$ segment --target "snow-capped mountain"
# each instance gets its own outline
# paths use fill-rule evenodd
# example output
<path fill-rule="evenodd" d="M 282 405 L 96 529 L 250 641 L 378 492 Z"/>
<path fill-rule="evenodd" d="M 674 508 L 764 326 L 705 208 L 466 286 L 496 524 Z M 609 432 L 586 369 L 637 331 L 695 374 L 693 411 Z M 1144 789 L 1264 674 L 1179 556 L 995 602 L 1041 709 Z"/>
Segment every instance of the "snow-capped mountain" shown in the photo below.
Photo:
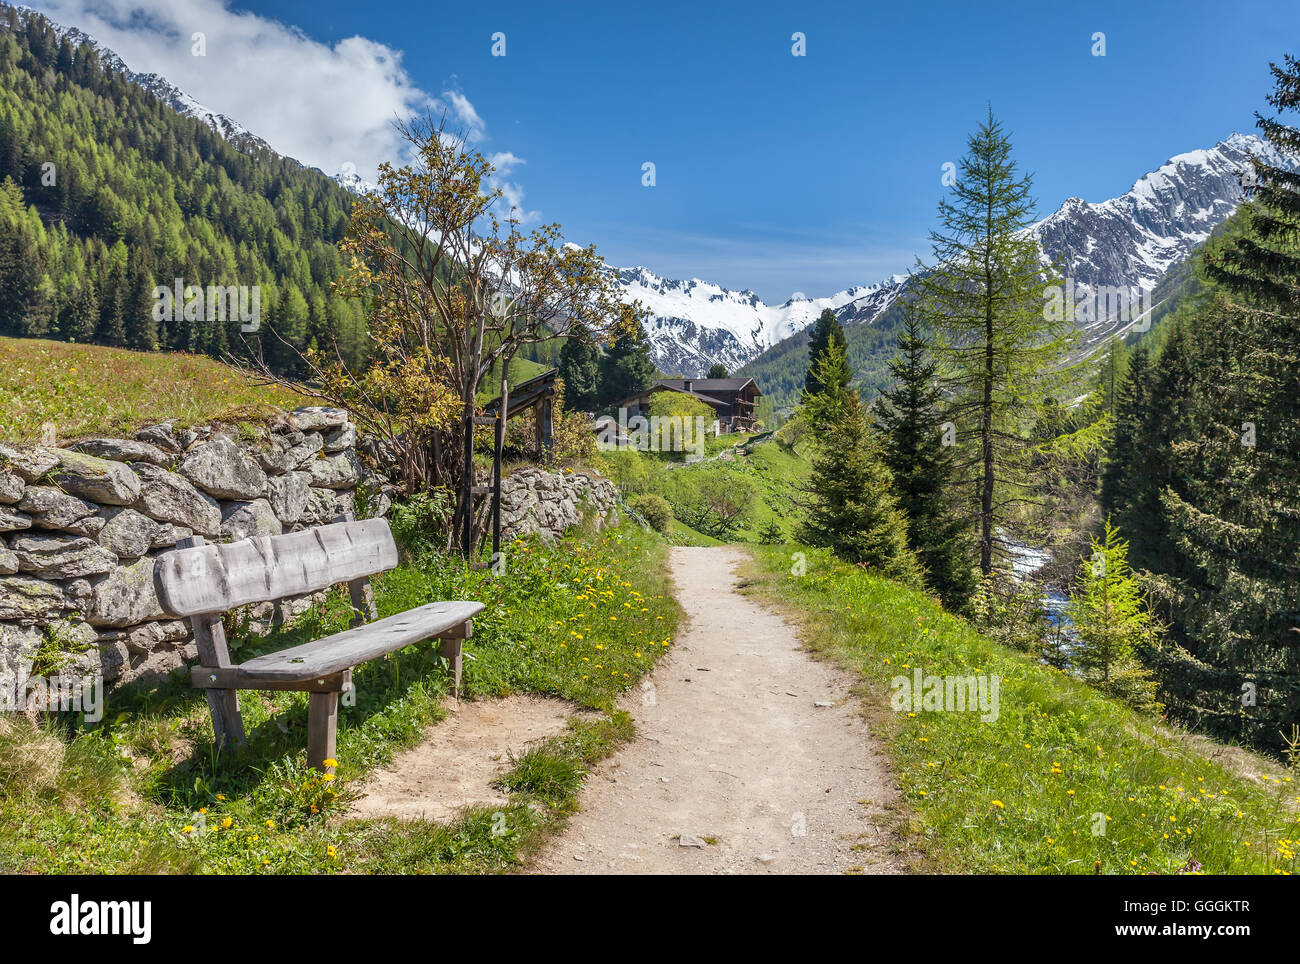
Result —
<path fill-rule="evenodd" d="M 1117 285 L 1123 283 L 1147 289 L 1153 288 L 1166 272 L 1210 236 L 1211 232 L 1235 210 L 1243 196 L 1241 177 L 1250 168 L 1248 157 L 1252 154 L 1277 167 L 1295 164 L 1260 137 L 1235 133 L 1209 150 L 1195 150 L 1171 158 L 1158 168 L 1140 178 L 1124 196 L 1093 204 L 1077 197 L 1068 198 L 1057 211 L 1034 226 L 1047 256 L 1063 265 L 1065 275 L 1085 285 Z"/>
<path fill-rule="evenodd" d="M 1091 204 L 1077 197 L 1067 199 L 1057 211 L 1034 226 L 1046 259 L 1054 262 L 1080 295 L 1097 292 L 1101 287 L 1150 293 L 1171 268 L 1179 264 L 1235 210 L 1244 197 L 1243 179 L 1252 176 L 1251 154 L 1273 166 L 1297 168 L 1297 160 L 1280 153 L 1267 139 L 1235 132 L 1212 148 L 1176 155 L 1155 170 L 1138 179 L 1128 193 L 1107 201 Z M 1104 343 L 1112 335 L 1143 321 L 1138 310 L 1119 315 L 1100 312 L 1080 320 L 1084 352 Z M 1154 307 L 1149 298 L 1141 308 Z"/>
<path fill-rule="evenodd" d="M 1300 167 L 1260 137 L 1235 133 L 1213 147 L 1177 155 L 1137 180 L 1126 194 L 1097 204 L 1071 197 L 1050 215 L 1028 229 L 1039 237 L 1045 260 L 1055 264 L 1080 295 L 1105 287 L 1148 292 L 1233 212 L 1243 197 L 1242 180 L 1252 153 L 1271 165 Z M 896 275 L 878 284 L 856 286 L 819 299 L 797 295 L 779 305 L 768 305 L 749 290 L 735 291 L 698 278 L 683 281 L 660 277 L 646 267 L 612 268 L 628 302 L 637 300 L 648 310 L 647 326 L 655 362 L 665 371 L 700 377 L 716 361 L 733 371 L 811 324 L 824 308 L 832 308 L 843 325 L 870 324 L 884 313 L 906 287 L 906 276 Z M 117 54 L 77 28 L 52 24 L 57 33 L 75 44 L 85 43 L 96 50 L 105 68 L 118 71 L 183 115 L 197 118 L 236 147 L 247 152 L 272 149 L 266 141 L 227 116 L 205 106 L 157 74 L 134 72 Z M 1133 320 L 1099 316 L 1083 323 L 1086 345 L 1098 344 Z M 344 170 L 331 176 L 336 183 L 357 194 L 372 188 L 353 171 Z"/>
<path fill-rule="evenodd" d="M 1104 287 L 1149 293 L 1169 269 L 1184 259 L 1236 209 L 1243 196 L 1241 179 L 1252 153 L 1271 165 L 1296 166 L 1261 137 L 1235 133 L 1212 148 L 1179 154 L 1137 180 L 1126 194 L 1097 204 L 1070 197 L 1052 214 L 1026 230 L 1038 235 L 1047 262 L 1056 264 L 1078 298 Z M 824 298 L 791 301 L 769 307 L 750 291 L 736 292 L 696 279 L 684 282 L 660 278 L 645 268 L 626 268 L 618 271 L 628 299 L 639 299 L 652 313 L 647 325 L 656 361 L 663 370 L 698 376 L 717 360 L 732 370 L 809 325 L 825 307 L 832 307 L 843 325 L 869 324 L 891 305 L 905 286 L 906 276 L 896 275 L 881 284 L 852 288 Z M 1138 318 L 1105 316 L 1086 321 L 1085 342 L 1094 344 Z"/>
<path fill-rule="evenodd" d="M 646 325 L 656 363 L 663 371 L 700 377 L 717 361 L 733 371 L 772 345 L 809 326 L 825 308 L 839 310 L 852 305 L 872 306 L 874 311 L 883 310 L 896 296 L 906 276 L 896 276 L 878 285 L 855 287 L 821 299 L 796 296 L 779 305 L 767 305 L 751 291 L 735 291 L 697 278 L 684 281 L 662 278 L 643 267 L 619 268 L 615 274 L 627 301 L 637 300 L 650 312 Z"/>

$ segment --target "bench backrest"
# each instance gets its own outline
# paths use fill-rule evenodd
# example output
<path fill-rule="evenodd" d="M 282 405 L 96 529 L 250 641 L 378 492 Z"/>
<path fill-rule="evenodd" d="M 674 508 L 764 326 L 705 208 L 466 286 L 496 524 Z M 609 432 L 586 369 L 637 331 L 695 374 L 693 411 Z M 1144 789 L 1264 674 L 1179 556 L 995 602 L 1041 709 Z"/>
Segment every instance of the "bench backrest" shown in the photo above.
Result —
<path fill-rule="evenodd" d="M 398 563 L 397 549 L 387 522 L 381 518 L 333 523 L 284 535 L 255 537 L 228 544 L 209 544 L 177 549 L 159 556 L 154 567 L 154 584 L 160 603 L 171 615 L 186 616 L 220 613 L 246 604 L 272 601 L 313 592 L 395 568 Z"/>

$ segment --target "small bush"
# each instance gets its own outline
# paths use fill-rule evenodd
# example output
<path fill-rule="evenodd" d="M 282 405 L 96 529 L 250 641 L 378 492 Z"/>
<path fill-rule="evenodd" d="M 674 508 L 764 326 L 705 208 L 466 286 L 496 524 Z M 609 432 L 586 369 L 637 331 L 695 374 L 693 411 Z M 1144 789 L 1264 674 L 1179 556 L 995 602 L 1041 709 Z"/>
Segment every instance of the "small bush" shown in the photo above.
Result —
<path fill-rule="evenodd" d="M 410 551 L 415 552 L 423 548 L 436 548 L 443 541 L 453 513 L 454 504 L 450 491 L 442 487 L 429 492 L 417 493 L 404 502 L 393 506 L 388 517 L 396 542 Z"/>
<path fill-rule="evenodd" d="M 674 517 L 672 509 L 668 502 L 660 496 L 653 494 L 645 494 L 633 498 L 630 503 L 633 509 L 640 513 L 654 529 L 660 532 L 665 532 L 671 527 Z"/>

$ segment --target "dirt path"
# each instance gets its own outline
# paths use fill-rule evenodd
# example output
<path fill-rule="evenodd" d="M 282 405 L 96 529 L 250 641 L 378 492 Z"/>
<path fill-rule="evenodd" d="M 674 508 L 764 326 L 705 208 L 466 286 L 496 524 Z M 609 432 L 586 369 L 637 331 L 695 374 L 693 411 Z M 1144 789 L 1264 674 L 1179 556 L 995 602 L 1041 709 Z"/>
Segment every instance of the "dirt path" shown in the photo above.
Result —
<path fill-rule="evenodd" d="M 873 747 L 844 674 L 812 658 L 801 648 L 793 627 L 736 590 L 734 567 L 743 554 L 732 548 L 674 548 L 671 569 L 688 622 L 672 651 L 626 707 L 636 720 L 639 738 L 591 775 L 581 797 L 582 809 L 532 869 L 541 873 L 839 873 L 857 869 L 871 873 L 897 872 L 881 817 L 894 789 L 880 754 Z"/>
<path fill-rule="evenodd" d="M 509 753 L 525 750 L 527 745 L 564 732 L 576 707 L 563 700 L 517 695 L 502 699 L 467 702 L 449 701 L 449 715 L 424 742 L 403 752 L 387 767 L 370 776 L 362 787 L 364 795 L 350 807 L 350 817 L 365 818 L 423 819 L 446 822 L 452 820 L 464 806 L 505 807 L 509 796 L 493 783 L 509 766 Z"/>

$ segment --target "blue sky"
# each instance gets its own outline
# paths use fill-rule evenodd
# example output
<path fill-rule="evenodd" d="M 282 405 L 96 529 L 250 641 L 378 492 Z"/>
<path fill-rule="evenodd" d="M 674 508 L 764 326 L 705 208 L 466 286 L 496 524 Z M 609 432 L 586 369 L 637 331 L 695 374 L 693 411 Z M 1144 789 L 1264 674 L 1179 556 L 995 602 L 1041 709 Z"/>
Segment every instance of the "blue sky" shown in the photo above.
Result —
<path fill-rule="evenodd" d="M 442 100 L 463 96 L 484 151 L 519 158 L 506 173 L 524 208 L 580 243 L 594 242 L 613 265 L 642 264 L 668 277 L 699 276 L 779 303 L 798 290 L 816 296 L 907 270 L 928 248 L 944 161 L 956 161 L 989 102 L 1013 134 L 1016 157 L 1034 176 L 1041 217 L 1073 194 L 1094 202 L 1114 196 L 1173 154 L 1211 145 L 1234 130 L 1250 131 L 1270 85 L 1267 64 L 1300 45 L 1300 3 L 925 3 L 921 4 L 711 3 L 381 3 L 260 1 L 234 8 L 217 0 L 188 0 L 163 12 L 142 0 L 34 0 L 33 5 L 100 36 L 82 17 L 105 17 L 118 35 L 105 37 L 137 69 L 157 69 L 205 103 L 242 121 L 276 146 L 279 123 L 307 125 L 295 150 L 327 171 L 352 152 L 363 171 L 384 140 L 374 132 L 320 134 L 350 107 L 374 116 L 416 102 L 412 89 Z M 257 25 L 276 21 L 327 59 L 355 62 L 359 35 L 389 50 L 377 57 L 397 97 L 392 103 L 342 79 L 324 102 L 287 82 L 283 92 L 217 56 L 169 60 L 151 44 L 132 45 L 131 32 L 162 16 L 175 18 L 173 33 L 205 28 L 221 36 L 218 20 L 229 18 L 230 43 L 258 44 Z M 656 164 L 656 187 L 642 187 L 642 164 Z M 492 34 L 505 33 L 506 57 L 492 57 Z M 806 35 L 806 57 L 790 53 L 795 31 Z M 1106 56 L 1092 56 L 1093 33 L 1105 33 Z"/>

